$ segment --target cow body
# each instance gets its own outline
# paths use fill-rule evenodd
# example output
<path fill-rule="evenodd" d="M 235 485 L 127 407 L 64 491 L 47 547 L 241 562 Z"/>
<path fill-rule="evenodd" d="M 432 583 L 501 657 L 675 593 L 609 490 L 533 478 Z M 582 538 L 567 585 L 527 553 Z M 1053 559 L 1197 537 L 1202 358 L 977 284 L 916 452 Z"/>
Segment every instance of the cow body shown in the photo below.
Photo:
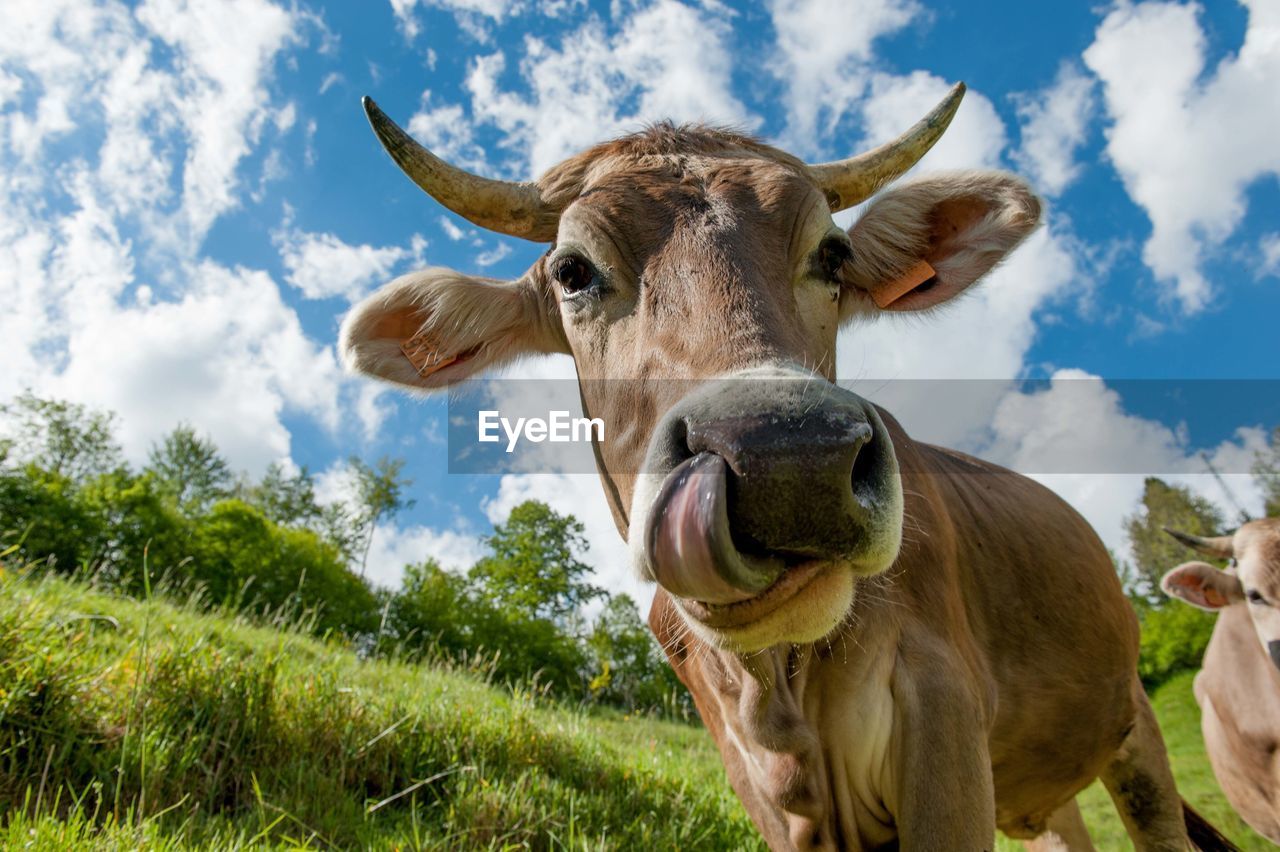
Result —
<path fill-rule="evenodd" d="M 1280 844 L 1280 762 L 1277 758 L 1277 748 L 1280 744 L 1280 673 L 1259 643 L 1245 607 L 1228 607 L 1220 614 L 1195 682 L 1195 696 L 1201 709 L 1203 738 L 1216 777 L 1231 805 L 1251 827 L 1272 841 Z"/>
<path fill-rule="evenodd" d="M 661 591 L 649 619 L 719 746 L 735 789 L 773 848 L 876 848 L 898 837 L 896 817 L 914 793 L 899 761 L 912 740 L 940 741 L 923 772 L 944 773 L 950 750 L 963 765 L 954 768 L 965 785 L 992 788 L 995 823 L 1013 837 L 1036 837 L 1051 815 L 1106 769 L 1135 723 L 1141 691 L 1136 679 L 1137 627 L 1105 548 L 1081 517 L 1051 492 L 1026 478 L 953 452 L 913 443 L 883 411 L 902 465 L 909 531 L 895 566 L 860 588 L 847 621 L 829 640 L 803 648 L 774 648 L 745 657 L 716 650 L 683 629 Z M 966 759 L 979 755 L 989 779 Z M 987 819 L 981 812 L 961 815 L 964 820 Z M 1061 605 L 1088 599 L 1088 608 Z"/>
<path fill-rule="evenodd" d="M 955 298 L 984 276 L 1036 228 L 1042 207 L 1030 188 L 1014 175 L 975 171 L 926 176 L 883 189 L 922 156 L 945 129 L 965 90 L 960 86 L 901 139 L 848 160 L 812 166 L 754 139 L 712 128 L 663 125 L 584 151 L 528 184 L 506 184 L 463 173 L 432 156 L 369 103 L 370 120 L 389 153 L 428 193 L 477 224 L 554 244 L 517 282 L 499 282 L 436 269 L 403 276 L 361 303 L 343 323 L 342 350 L 350 368 L 420 390 L 437 389 L 528 353 L 562 352 L 574 359 L 585 414 L 611 424 L 594 448 L 605 496 L 640 577 L 660 585 L 650 620 L 719 746 L 733 786 L 774 849 L 991 850 L 997 826 L 1044 849 L 1091 849 L 1072 796 L 1100 775 L 1139 849 L 1184 850 L 1189 836 L 1158 730 L 1136 674 L 1136 627 L 1107 554 L 1087 524 L 1056 497 L 1027 479 L 946 450 L 915 444 L 888 414 L 836 382 L 836 331 L 892 311 L 929 311 Z M 851 229 L 836 225 L 831 215 L 877 194 Z"/>

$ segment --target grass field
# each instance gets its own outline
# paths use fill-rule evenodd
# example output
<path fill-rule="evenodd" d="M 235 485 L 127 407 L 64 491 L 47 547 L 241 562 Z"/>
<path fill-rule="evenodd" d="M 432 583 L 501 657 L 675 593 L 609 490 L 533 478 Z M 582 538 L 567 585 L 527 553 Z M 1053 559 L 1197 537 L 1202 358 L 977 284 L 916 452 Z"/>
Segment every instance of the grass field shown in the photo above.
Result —
<path fill-rule="evenodd" d="M 728 785 L 708 736 L 695 726 L 557 706 L 523 692 L 494 688 L 472 674 L 360 659 L 346 647 L 229 618 L 198 614 L 171 602 L 122 599 L 60 580 L 29 580 L 0 572 L 0 847 L 33 849 L 340 848 L 417 849 L 746 849 L 763 848 Z M 1185 797 L 1245 848 L 1270 848 L 1236 819 L 1220 795 L 1203 752 L 1189 677 L 1163 687 L 1155 699 Z M 1104 792 L 1092 788 L 1083 798 L 1100 849 L 1128 847 Z"/>

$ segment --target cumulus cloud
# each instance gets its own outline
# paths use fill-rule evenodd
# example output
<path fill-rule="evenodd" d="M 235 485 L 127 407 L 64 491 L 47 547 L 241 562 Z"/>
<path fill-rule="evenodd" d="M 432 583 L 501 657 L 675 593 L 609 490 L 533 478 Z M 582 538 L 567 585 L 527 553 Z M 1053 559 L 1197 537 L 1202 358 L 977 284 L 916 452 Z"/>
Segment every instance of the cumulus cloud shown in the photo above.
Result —
<path fill-rule="evenodd" d="M 1017 97 L 1017 110 L 1022 125 L 1020 149 L 1013 154 L 1014 160 L 1033 182 L 1038 190 L 1052 196 L 1060 195 L 1081 173 L 1081 164 L 1076 158 L 1077 151 L 1084 141 L 1096 108 L 1095 81 L 1073 63 L 1063 63 L 1053 83 L 1044 91 Z"/>
<path fill-rule="evenodd" d="M 1013 390 L 999 402 L 992 420 L 992 438 L 981 450 L 983 457 L 1029 474 L 1059 494 L 1084 515 L 1112 551 L 1124 558 L 1130 554 L 1122 520 L 1137 507 L 1146 475 L 1155 475 L 1188 487 L 1224 507 L 1234 507 L 1239 500 L 1255 516 L 1261 512 L 1263 497 L 1247 472 L 1255 453 L 1266 447 L 1266 431 L 1252 426 L 1239 429 L 1232 438 L 1215 446 L 1197 447 L 1186 432 L 1127 412 L 1119 394 L 1098 377 L 1078 370 L 1056 371 L 1048 387 L 1028 393 Z M 1211 473 L 1205 459 L 1215 468 L 1225 472 L 1220 480 Z"/>
<path fill-rule="evenodd" d="M 1169 295 L 1188 314 L 1204 309 L 1215 290 L 1201 269 L 1206 257 L 1236 232 L 1247 210 L 1246 190 L 1260 179 L 1280 173 L 1280 90 L 1275 81 L 1280 78 L 1280 7 L 1271 0 L 1241 0 L 1248 10 L 1248 24 L 1240 50 L 1206 70 L 1206 40 L 1198 5 L 1150 2 L 1121 4 L 1104 19 L 1083 59 L 1101 81 L 1108 116 L 1107 151 L 1129 194 L 1151 220 L 1152 232 L 1143 249 L 1143 259 L 1160 281 L 1169 283 Z"/>
<path fill-rule="evenodd" d="M 732 57 L 726 44 L 731 34 L 722 16 L 670 0 L 659 0 L 625 18 L 615 31 L 595 16 L 562 37 L 560 49 L 535 36 L 526 37 L 519 72 L 529 88 L 527 94 L 505 89 L 500 82 L 507 60 L 502 52 L 479 57 L 473 63 L 466 81 L 473 120 L 497 128 L 505 135 L 502 145 L 516 155 L 515 170 L 524 176 L 535 175 L 590 144 L 638 127 L 649 120 L 706 121 L 753 126 L 757 122 L 731 91 Z"/>
<path fill-rule="evenodd" d="M 1280 232 L 1265 235 L 1259 242 L 1259 250 L 1260 258 L 1258 268 L 1259 275 L 1280 276 Z"/>
<path fill-rule="evenodd" d="M 316 21 L 305 14 L 264 0 L 149 0 L 134 8 L 108 0 L 97 3 L 54 2 L 15 5 L 0 30 L 0 62 L 19 83 L 22 97 L 6 98 L 0 117 L 0 301 L 0 339 L 6 369 L 0 372 L 0 398 L 24 389 L 109 408 L 121 414 L 120 436 L 131 459 L 141 459 L 151 442 L 180 422 L 190 422 L 213 437 L 235 465 L 255 472 L 291 453 L 286 414 L 302 414 L 336 430 L 345 389 L 332 348 L 311 341 L 270 275 L 201 258 L 199 248 L 212 223 L 242 202 L 245 192 L 240 168 L 266 135 L 287 133 L 298 119 L 294 104 L 273 102 L 268 84 L 278 58 Z M 68 161 L 53 142 L 75 133 L 79 154 Z"/>
<path fill-rule="evenodd" d="M 313 233 L 287 226 L 273 235 L 287 273 L 286 280 L 310 299 L 342 297 L 354 303 L 373 287 L 385 283 L 392 277 L 391 272 L 402 261 L 414 255 L 415 251 L 395 246 L 376 247 L 368 244 L 351 245 L 331 233 Z M 418 255 L 425 246 L 417 236 Z"/>
<path fill-rule="evenodd" d="M 784 142 L 800 154 L 814 154 L 820 150 L 819 137 L 830 132 L 863 95 L 872 72 L 875 42 L 881 37 L 900 30 L 922 15 L 922 5 L 910 0 L 771 0 L 769 10 L 776 34 L 775 56 L 771 64 L 772 72 L 787 85 L 788 124 Z"/>

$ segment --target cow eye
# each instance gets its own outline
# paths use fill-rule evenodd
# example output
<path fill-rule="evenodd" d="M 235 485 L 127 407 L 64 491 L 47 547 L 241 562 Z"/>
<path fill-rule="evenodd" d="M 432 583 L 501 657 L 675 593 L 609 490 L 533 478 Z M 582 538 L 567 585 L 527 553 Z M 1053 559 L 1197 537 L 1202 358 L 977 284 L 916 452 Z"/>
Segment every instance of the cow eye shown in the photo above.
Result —
<path fill-rule="evenodd" d="M 576 293 L 590 286 L 595 281 L 595 273 L 591 266 L 582 258 L 576 255 L 565 255 L 554 261 L 552 268 L 552 275 L 566 293 L 571 294 Z"/>
<path fill-rule="evenodd" d="M 1246 597 L 1249 602 L 1253 604 L 1264 605 L 1269 605 L 1266 599 L 1257 589 L 1251 589 L 1246 592 Z"/>
<path fill-rule="evenodd" d="M 833 281 L 837 279 L 842 268 L 852 257 L 852 252 L 848 245 L 842 241 L 834 239 L 830 239 L 823 242 L 819 249 L 818 256 L 818 265 L 826 278 Z"/>

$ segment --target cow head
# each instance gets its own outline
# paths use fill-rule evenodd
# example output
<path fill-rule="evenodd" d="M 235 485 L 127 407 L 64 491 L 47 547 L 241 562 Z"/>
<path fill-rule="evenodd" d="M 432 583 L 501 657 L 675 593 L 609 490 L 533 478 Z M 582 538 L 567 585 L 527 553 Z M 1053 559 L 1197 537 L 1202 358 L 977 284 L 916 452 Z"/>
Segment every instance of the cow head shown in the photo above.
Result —
<path fill-rule="evenodd" d="M 1161 585 L 1165 593 L 1212 613 L 1232 605 L 1245 606 L 1261 644 L 1275 665 L 1280 669 L 1280 519 L 1273 518 L 1246 523 L 1231 535 L 1205 538 L 1170 530 L 1165 530 L 1180 542 L 1210 557 L 1231 560 L 1232 565 L 1223 571 L 1205 562 L 1190 562 L 1173 569 L 1162 578 Z"/>
<path fill-rule="evenodd" d="M 349 368 L 417 390 L 433 390 L 527 354 L 561 352 L 574 358 L 587 414 L 608 424 L 596 457 L 619 531 L 629 540 L 639 574 L 667 589 L 688 626 L 718 646 L 741 651 L 822 638 L 843 620 L 851 606 L 857 578 L 881 572 L 895 560 L 901 538 L 903 498 L 895 452 L 886 425 L 869 402 L 834 384 L 836 335 L 841 324 L 887 311 L 928 311 L 956 297 L 998 263 L 1039 221 L 1039 202 L 1023 182 L 1006 173 L 966 172 L 924 177 L 880 191 L 922 157 L 947 127 L 964 93 L 959 84 L 934 111 L 896 141 L 849 160 L 813 166 L 741 134 L 702 127 L 659 126 L 591 149 L 551 169 L 535 183 L 503 183 L 462 172 L 428 153 L 366 99 L 366 110 L 380 140 L 405 173 L 445 206 L 484 228 L 552 244 L 544 256 L 516 281 L 482 279 L 443 269 L 427 269 L 393 281 L 354 309 L 343 324 L 341 346 Z M 848 232 L 836 226 L 831 214 L 877 195 Z"/>

